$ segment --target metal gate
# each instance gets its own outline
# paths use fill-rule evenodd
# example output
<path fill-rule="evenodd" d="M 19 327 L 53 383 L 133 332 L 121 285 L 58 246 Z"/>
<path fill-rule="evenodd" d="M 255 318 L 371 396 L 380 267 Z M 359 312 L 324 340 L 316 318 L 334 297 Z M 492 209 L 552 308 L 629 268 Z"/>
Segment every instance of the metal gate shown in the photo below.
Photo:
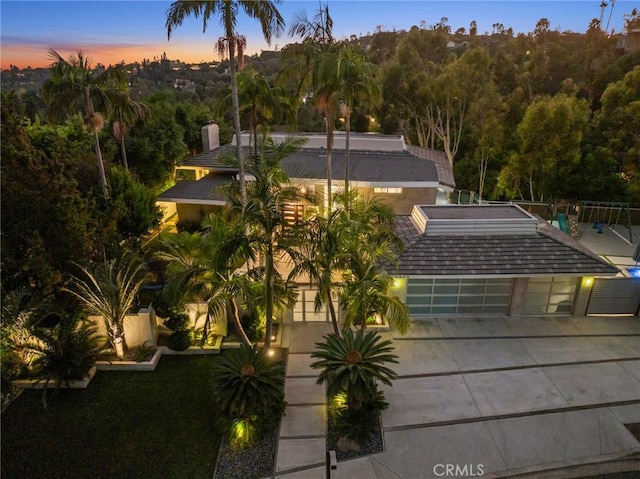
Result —
<path fill-rule="evenodd" d="M 592 290 L 587 310 L 587 315 L 600 315 L 617 314 L 638 315 L 640 307 L 640 278 L 596 278 Z"/>

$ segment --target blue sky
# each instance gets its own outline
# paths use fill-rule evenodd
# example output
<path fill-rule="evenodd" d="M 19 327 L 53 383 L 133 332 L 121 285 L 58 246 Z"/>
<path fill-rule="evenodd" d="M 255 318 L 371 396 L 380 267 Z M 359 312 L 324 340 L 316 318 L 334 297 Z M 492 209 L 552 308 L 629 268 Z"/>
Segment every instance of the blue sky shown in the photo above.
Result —
<path fill-rule="evenodd" d="M 92 1 L 34 1 L 0 0 L 1 34 L 1 62 L 3 70 L 10 65 L 39 67 L 48 65 L 47 50 L 52 47 L 65 56 L 80 49 L 97 61 L 107 65 L 122 61 L 137 61 L 167 53 L 168 58 L 191 62 L 220 60 L 212 48 L 222 31 L 217 19 L 211 20 L 204 35 L 201 20 L 190 18 L 167 40 L 164 17 L 171 1 Z M 493 23 L 500 23 L 516 32 L 529 33 L 541 17 L 549 18 L 552 29 L 584 32 L 592 18 L 601 18 L 600 0 L 567 0 L 545 1 L 519 0 L 458 0 L 438 1 L 416 0 L 328 0 L 329 11 L 334 21 L 334 36 L 339 39 L 374 32 L 379 25 L 384 30 L 406 30 L 424 21 L 427 26 L 435 24 L 444 16 L 454 31 L 460 27 L 468 28 L 472 19 L 477 22 L 479 32 L 491 32 Z M 274 39 L 270 48 L 261 37 L 257 21 L 241 16 L 237 30 L 248 38 L 247 54 L 279 47 L 296 40 L 286 35 Z M 285 0 L 277 6 L 288 25 L 297 14 L 304 11 L 310 19 L 317 11 L 319 2 Z M 608 30 L 623 31 L 623 15 L 640 6 L 640 0 L 616 0 Z M 611 0 L 607 0 L 609 5 L 605 11 L 603 25 L 607 23 L 611 9 Z"/>

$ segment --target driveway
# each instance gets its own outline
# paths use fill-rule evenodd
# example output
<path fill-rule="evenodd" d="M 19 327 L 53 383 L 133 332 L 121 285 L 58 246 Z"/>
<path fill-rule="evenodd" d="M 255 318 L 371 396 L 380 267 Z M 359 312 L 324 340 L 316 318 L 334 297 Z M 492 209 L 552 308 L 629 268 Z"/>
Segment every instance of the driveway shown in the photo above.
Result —
<path fill-rule="evenodd" d="M 636 318 L 508 318 L 444 319 L 416 322 L 409 335 L 401 336 L 393 331 L 382 334 L 392 339 L 399 362 L 394 368 L 399 376 L 390 387 L 383 387 L 389 407 L 382 415 L 386 452 L 339 464 L 331 478 L 385 478 L 424 479 L 442 477 L 504 477 L 561 468 L 566 477 L 572 477 L 566 467 L 597 463 L 592 469 L 597 472 L 611 471 L 618 467 L 640 469 L 640 461 L 620 463 L 619 459 L 635 453 L 640 458 L 640 444 L 624 424 L 640 423 L 640 320 Z M 310 353 L 315 335 L 325 328 L 295 325 L 291 336 L 297 343 L 293 348 L 301 353 Z M 296 460 L 297 470 L 279 477 L 326 477 L 316 454 L 308 469 Z M 312 387 L 303 382 L 309 354 L 294 354 L 288 365 L 301 387 Z M 306 435 L 299 436 L 310 443 L 320 438 L 324 431 L 314 434 L 310 423 Z M 317 408 L 319 396 L 309 391 L 303 394 Z"/>

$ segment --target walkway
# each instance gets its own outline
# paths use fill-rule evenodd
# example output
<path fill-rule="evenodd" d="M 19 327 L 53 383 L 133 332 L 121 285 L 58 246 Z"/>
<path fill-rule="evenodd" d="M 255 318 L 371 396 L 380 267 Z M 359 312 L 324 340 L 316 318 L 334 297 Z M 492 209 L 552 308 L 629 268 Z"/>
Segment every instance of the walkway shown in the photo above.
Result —
<path fill-rule="evenodd" d="M 636 318 L 590 318 L 509 318 L 445 319 L 416 322 L 411 333 L 403 337 L 392 331 L 382 334 L 393 339 L 399 362 L 395 369 L 399 375 L 393 386 L 383 388 L 390 407 L 382 413 L 386 452 L 355 460 L 341 462 L 331 478 L 387 478 L 420 479 L 440 477 L 449 463 L 469 476 L 503 477 L 573 465 L 617 459 L 634 453 L 640 458 L 640 444 L 623 424 L 640 423 L 640 320 Z M 315 384 L 316 373 L 308 367 L 314 343 L 331 330 L 327 324 L 297 324 L 290 327 L 286 398 L 290 404 L 281 431 L 277 466 L 283 478 L 325 478 L 327 473 L 324 465 L 325 417 L 323 402 L 324 391 Z M 614 462 L 602 471 L 621 466 Z M 635 465 L 640 472 L 640 462 L 637 458 Z"/>

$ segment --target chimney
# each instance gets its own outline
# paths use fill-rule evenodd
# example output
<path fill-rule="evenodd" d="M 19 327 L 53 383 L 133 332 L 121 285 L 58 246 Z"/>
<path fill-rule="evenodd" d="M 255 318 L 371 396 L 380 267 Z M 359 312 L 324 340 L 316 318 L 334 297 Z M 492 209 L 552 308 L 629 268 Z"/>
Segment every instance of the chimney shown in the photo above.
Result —
<path fill-rule="evenodd" d="M 216 123 L 211 123 L 206 125 L 201 128 L 202 145 L 204 153 L 208 152 L 220 146 L 219 131 L 219 127 Z"/>

